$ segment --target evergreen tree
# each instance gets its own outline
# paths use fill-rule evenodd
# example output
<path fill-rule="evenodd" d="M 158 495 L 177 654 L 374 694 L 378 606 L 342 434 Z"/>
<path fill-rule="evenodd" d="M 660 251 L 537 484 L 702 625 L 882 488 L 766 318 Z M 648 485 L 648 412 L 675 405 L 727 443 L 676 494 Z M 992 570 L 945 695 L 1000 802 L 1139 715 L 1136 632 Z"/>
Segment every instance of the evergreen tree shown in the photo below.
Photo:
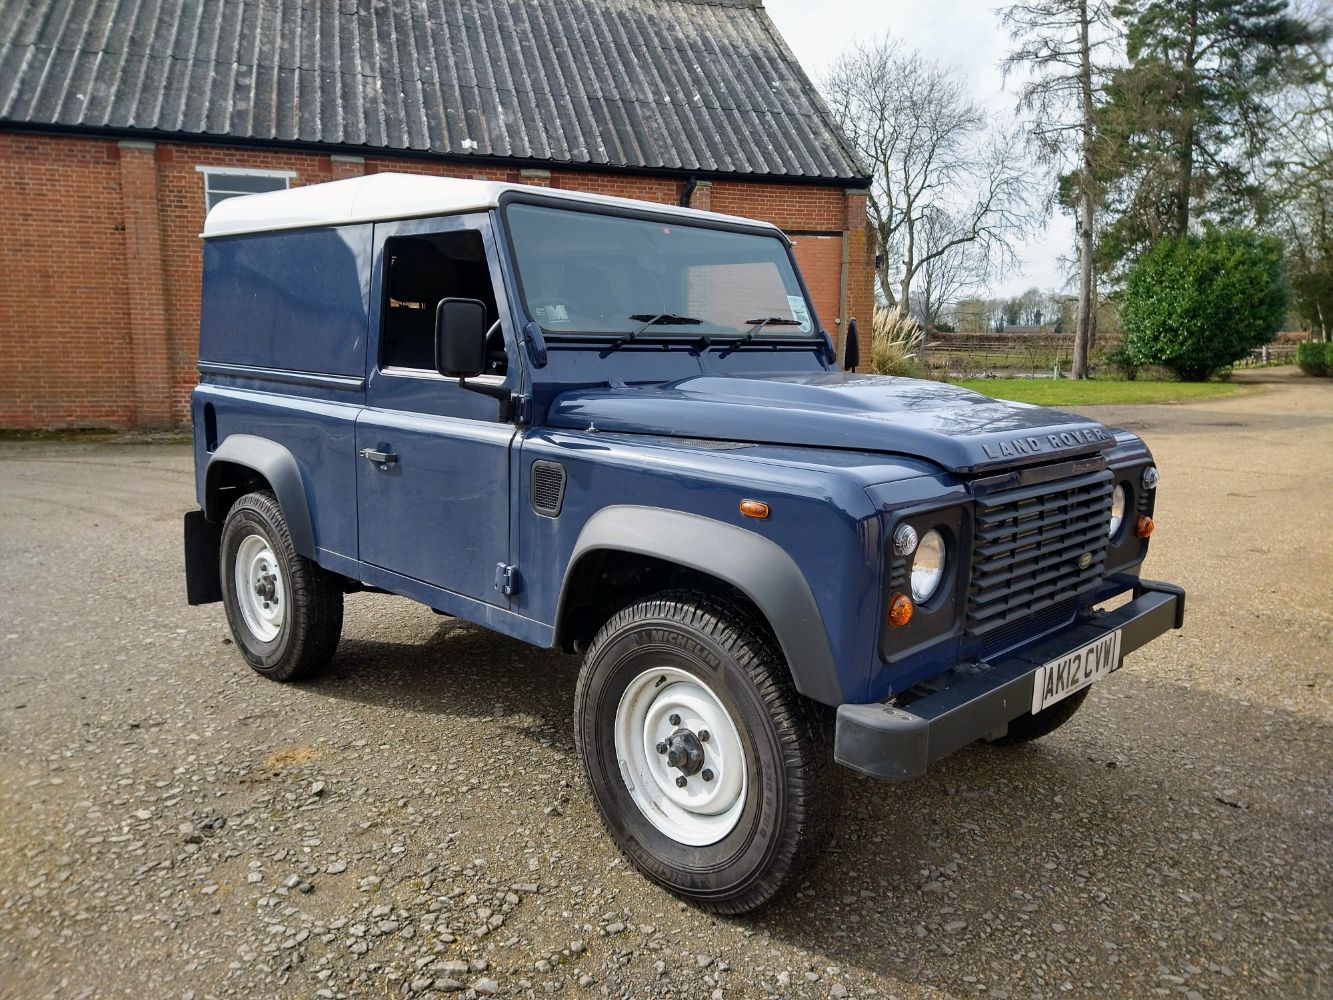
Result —
<path fill-rule="evenodd" d="M 1110 164 L 1105 177 L 1113 223 L 1105 232 L 1101 250 L 1108 263 L 1122 264 L 1165 235 L 1184 235 L 1199 216 L 1219 221 L 1262 220 L 1266 208 L 1260 173 L 1262 154 L 1275 129 L 1274 104 L 1289 87 L 1309 83 L 1315 71 L 1306 57 L 1309 47 L 1328 34 L 1326 28 L 1294 15 L 1287 0 L 1120 0 L 1114 12 L 1126 25 L 1127 66 L 1115 74 L 1098 140 L 1109 145 L 1098 161 Z"/>

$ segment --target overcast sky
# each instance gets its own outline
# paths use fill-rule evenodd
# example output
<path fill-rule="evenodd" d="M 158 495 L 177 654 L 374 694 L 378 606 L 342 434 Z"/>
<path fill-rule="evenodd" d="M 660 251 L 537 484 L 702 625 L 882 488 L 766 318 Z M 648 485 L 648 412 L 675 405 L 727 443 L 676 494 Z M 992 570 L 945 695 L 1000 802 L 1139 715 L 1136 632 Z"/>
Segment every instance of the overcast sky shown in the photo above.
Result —
<path fill-rule="evenodd" d="M 853 38 L 889 34 L 964 75 L 975 98 L 993 109 L 997 115 L 1012 116 L 1015 100 L 1013 93 L 1005 91 L 1001 63 L 1009 42 L 994 10 L 999 5 L 987 0 L 789 0 L 763 0 L 766 9 L 807 72 L 818 82 Z M 1063 287 L 1067 281 L 1058 258 L 1072 249 L 1072 221 L 1058 212 L 1029 244 L 1020 249 L 1022 270 L 997 283 L 993 290 L 998 294 L 1015 294 L 1034 285 L 1044 289 Z"/>

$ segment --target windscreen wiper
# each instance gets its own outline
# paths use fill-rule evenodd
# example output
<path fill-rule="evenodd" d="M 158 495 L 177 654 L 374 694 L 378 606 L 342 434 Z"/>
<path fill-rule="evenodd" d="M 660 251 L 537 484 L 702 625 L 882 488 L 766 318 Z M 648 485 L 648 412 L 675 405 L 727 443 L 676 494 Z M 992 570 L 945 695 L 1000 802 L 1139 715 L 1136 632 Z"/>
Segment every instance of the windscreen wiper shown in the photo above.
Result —
<path fill-rule="evenodd" d="M 733 350 L 748 343 L 764 329 L 769 326 L 801 326 L 800 321 L 791 318 L 772 316 L 746 320 L 747 324 L 752 324 L 751 329 L 730 347 Z"/>
<path fill-rule="evenodd" d="M 653 325 L 701 325 L 704 321 L 697 318 L 680 315 L 668 312 L 656 314 L 632 314 L 628 317 L 643 324 L 635 330 L 627 334 L 616 341 L 611 349 L 615 350 L 633 341 Z"/>

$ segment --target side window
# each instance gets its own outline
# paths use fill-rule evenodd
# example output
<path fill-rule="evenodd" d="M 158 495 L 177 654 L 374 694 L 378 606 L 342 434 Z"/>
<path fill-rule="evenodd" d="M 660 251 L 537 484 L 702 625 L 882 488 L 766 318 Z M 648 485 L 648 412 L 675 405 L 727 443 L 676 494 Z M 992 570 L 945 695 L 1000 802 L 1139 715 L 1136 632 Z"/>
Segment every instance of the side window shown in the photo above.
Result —
<path fill-rule="evenodd" d="M 290 179 L 296 175 L 289 171 L 249 171 L 231 168 L 209 168 L 201 166 L 196 169 L 204 175 L 206 210 L 211 210 L 217 203 L 232 197 L 288 189 Z"/>
<path fill-rule="evenodd" d="M 435 370 L 434 345 L 434 323 L 437 304 L 444 298 L 475 298 L 486 304 L 489 333 L 487 343 L 487 374 L 503 375 L 508 367 L 496 301 L 480 233 L 469 229 L 442 234 L 390 238 L 385 245 L 386 297 L 381 330 L 380 369 Z"/>

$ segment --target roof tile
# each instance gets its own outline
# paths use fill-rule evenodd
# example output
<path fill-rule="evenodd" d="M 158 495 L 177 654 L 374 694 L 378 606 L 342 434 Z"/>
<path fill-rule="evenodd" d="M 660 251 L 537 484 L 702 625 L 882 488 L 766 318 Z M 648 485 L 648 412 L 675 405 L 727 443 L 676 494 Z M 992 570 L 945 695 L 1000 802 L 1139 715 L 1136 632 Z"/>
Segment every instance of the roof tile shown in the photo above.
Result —
<path fill-rule="evenodd" d="M 866 174 L 758 0 L 287 0 L 104 0 L 0 0 L 0 124 L 232 138 L 565 164 L 859 181 Z"/>

